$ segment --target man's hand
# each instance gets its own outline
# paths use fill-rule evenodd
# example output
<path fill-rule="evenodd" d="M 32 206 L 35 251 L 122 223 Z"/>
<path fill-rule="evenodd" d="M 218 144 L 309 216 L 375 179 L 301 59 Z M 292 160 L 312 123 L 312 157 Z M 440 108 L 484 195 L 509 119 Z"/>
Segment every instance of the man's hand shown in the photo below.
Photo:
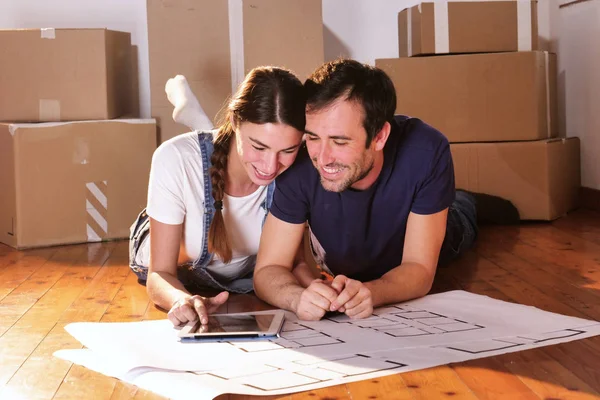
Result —
<path fill-rule="evenodd" d="M 330 308 L 333 301 L 338 297 L 338 293 L 327 283 L 319 279 L 315 279 L 302 293 L 295 312 L 298 317 L 303 320 L 320 320 Z"/>
<path fill-rule="evenodd" d="M 174 326 L 178 326 L 198 320 L 204 325 L 208 323 L 208 315 L 214 312 L 221 305 L 227 301 L 229 294 L 228 292 L 220 292 L 216 297 L 207 298 L 197 295 L 185 297 L 175 302 L 168 313 L 168 319 L 172 322 Z"/>
<path fill-rule="evenodd" d="M 353 319 L 359 319 L 369 317 L 373 311 L 373 303 L 372 294 L 369 288 L 362 282 L 354 280 L 342 275 L 337 275 L 330 284 L 332 288 L 340 294 L 333 300 L 329 311 L 337 311 L 344 312 L 349 317 Z"/>

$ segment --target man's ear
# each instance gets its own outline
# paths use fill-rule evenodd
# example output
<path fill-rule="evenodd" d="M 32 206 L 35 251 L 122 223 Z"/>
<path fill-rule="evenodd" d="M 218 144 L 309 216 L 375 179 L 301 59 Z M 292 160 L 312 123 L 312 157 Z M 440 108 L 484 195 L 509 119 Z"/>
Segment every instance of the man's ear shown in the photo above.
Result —
<path fill-rule="evenodd" d="M 384 147 L 389 137 L 391 129 L 391 125 L 389 122 L 385 122 L 383 127 L 382 128 L 375 136 L 372 141 L 371 145 L 375 151 L 381 151 Z"/>

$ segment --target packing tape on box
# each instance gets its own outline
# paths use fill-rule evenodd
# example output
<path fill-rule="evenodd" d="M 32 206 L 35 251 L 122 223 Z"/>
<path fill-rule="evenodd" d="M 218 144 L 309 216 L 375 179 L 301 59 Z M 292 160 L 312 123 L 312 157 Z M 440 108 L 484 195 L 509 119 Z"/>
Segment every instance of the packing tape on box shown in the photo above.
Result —
<path fill-rule="evenodd" d="M 107 212 L 108 205 L 107 202 L 107 181 L 102 181 L 100 182 L 92 182 L 86 183 L 86 201 L 87 223 L 87 238 L 89 242 L 96 242 L 100 241 L 107 236 L 108 231 Z"/>
<path fill-rule="evenodd" d="M 230 35 L 230 54 L 232 94 L 236 92 L 238 87 L 244 79 L 244 52 L 243 17 L 243 0 L 228 0 L 229 31 Z"/>
<path fill-rule="evenodd" d="M 454 0 L 435 0 L 434 5 L 434 26 L 435 48 L 435 53 L 438 54 L 450 53 L 450 48 L 448 7 L 448 3 Z M 532 51 L 532 7 L 531 0 L 516 0 L 517 12 L 518 44 L 518 51 Z M 411 12 L 412 8 L 409 8 L 408 17 L 408 28 L 407 37 L 409 48 L 408 56 L 412 56 L 412 48 L 410 47 L 412 42 L 411 17 Z M 476 0 L 460 0 L 463 1 L 478 1 Z M 487 0 L 490 1 L 505 1 L 503 0 Z"/>
<path fill-rule="evenodd" d="M 412 7 L 407 9 L 407 56 L 410 57 L 412 56 L 412 13 L 413 9 Z M 419 10 L 420 12 L 420 7 Z"/>
<path fill-rule="evenodd" d="M 41 38 L 44 39 L 56 39 L 55 28 L 42 28 L 41 31 Z"/>
<path fill-rule="evenodd" d="M 545 65 L 545 74 L 546 96 L 546 113 L 547 133 L 547 137 L 550 138 L 552 137 L 552 132 L 551 125 L 552 121 L 551 104 L 550 81 L 550 59 L 549 52 L 544 52 L 545 60 L 544 59 Z"/>
<path fill-rule="evenodd" d="M 55 99 L 39 99 L 39 121 L 60 121 L 61 110 L 60 101 Z"/>

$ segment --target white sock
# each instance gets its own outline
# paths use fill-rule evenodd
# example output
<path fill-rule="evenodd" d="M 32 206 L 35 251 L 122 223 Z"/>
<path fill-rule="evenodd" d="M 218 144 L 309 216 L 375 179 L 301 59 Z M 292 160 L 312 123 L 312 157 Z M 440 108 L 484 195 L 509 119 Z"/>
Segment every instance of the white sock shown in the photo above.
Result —
<path fill-rule="evenodd" d="M 172 115 L 173 120 L 178 123 L 182 124 L 193 130 L 210 130 L 214 128 L 214 124 L 206 114 L 199 103 L 196 97 L 192 91 L 185 77 L 181 75 L 178 75 L 168 80 L 165 86 L 165 90 L 168 99 L 175 108 Z"/>

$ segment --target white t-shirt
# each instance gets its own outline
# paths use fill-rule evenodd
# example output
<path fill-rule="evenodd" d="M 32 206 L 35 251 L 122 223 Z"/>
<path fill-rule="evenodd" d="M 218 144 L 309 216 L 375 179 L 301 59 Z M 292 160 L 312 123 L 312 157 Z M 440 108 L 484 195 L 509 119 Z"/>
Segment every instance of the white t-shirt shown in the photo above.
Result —
<path fill-rule="evenodd" d="M 162 223 L 175 225 L 183 223 L 183 242 L 186 252 L 193 261 L 198 258 L 202 250 L 204 239 L 204 175 L 197 132 L 179 135 L 161 144 L 153 155 L 149 183 L 147 212 L 150 217 Z M 223 281 L 233 280 L 248 272 L 255 264 L 265 212 L 261 206 L 266 197 L 267 187 L 262 185 L 255 192 L 243 197 L 233 197 L 226 194 L 223 200 L 223 216 L 232 250 L 233 259 L 229 264 L 225 264 L 215 255 L 207 268 L 218 278 Z M 140 247 L 137 257 L 138 265 L 149 266 L 150 240 L 146 240 Z M 209 204 L 214 201 L 211 196 L 208 200 Z"/>

